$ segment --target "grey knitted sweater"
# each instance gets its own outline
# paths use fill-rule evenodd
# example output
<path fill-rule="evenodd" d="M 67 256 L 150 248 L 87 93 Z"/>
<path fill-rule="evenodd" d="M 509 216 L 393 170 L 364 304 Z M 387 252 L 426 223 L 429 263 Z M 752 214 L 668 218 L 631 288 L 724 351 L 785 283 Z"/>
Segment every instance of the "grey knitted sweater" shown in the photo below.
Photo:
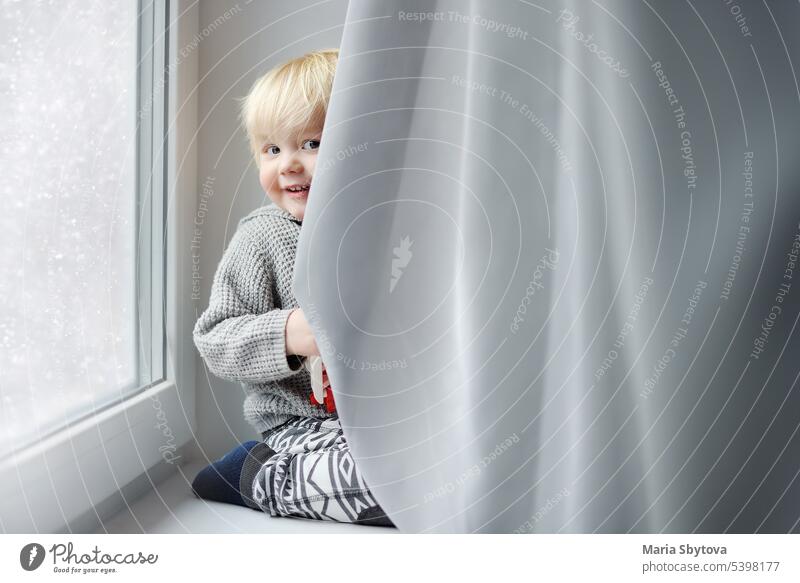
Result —
<path fill-rule="evenodd" d="M 194 342 L 210 371 L 220 378 L 242 382 L 247 392 L 244 404 L 244 417 L 260 434 L 287 421 L 293 416 L 330 417 L 324 407 L 312 405 L 309 400 L 311 392 L 310 375 L 302 365 L 303 357 L 286 356 L 285 333 L 287 319 L 293 308 L 299 307 L 292 293 L 292 284 L 297 243 L 302 223 L 277 205 L 271 204 L 256 210 L 242 219 L 219 264 L 214 278 L 208 307 L 199 318 L 193 332 Z"/>

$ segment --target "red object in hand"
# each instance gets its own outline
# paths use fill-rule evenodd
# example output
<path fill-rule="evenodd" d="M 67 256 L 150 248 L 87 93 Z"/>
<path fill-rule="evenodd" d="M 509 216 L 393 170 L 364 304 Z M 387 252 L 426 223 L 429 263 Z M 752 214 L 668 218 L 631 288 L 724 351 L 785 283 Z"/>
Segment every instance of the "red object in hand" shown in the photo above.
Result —
<path fill-rule="evenodd" d="M 316 399 L 313 393 L 310 396 L 310 402 L 314 405 L 324 405 L 328 413 L 332 413 L 336 411 L 335 403 L 328 377 L 327 372 L 323 367 L 323 385 L 327 385 L 324 389 L 324 394 L 323 403 L 319 403 Z"/>
<path fill-rule="evenodd" d="M 336 411 L 335 403 L 332 392 L 330 387 L 325 389 L 324 404 L 326 408 L 327 412 L 332 413 Z"/>

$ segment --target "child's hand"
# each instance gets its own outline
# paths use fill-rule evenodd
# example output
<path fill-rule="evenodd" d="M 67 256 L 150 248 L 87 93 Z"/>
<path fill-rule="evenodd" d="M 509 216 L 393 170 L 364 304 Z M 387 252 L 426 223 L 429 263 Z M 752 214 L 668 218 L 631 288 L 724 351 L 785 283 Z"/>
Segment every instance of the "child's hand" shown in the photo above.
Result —
<path fill-rule="evenodd" d="M 301 308 L 297 308 L 291 312 L 288 318 L 286 328 L 286 351 L 287 355 L 293 354 L 303 356 L 319 356 L 319 351 L 312 331 Z"/>

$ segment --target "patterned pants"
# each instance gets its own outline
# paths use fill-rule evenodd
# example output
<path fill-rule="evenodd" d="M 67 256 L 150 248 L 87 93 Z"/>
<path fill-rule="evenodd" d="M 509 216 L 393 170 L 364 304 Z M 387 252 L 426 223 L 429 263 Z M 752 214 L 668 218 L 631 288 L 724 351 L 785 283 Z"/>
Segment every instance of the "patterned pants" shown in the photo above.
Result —
<path fill-rule="evenodd" d="M 298 417 L 263 434 L 263 441 L 275 452 L 257 471 L 252 486 L 253 499 L 260 509 L 274 516 L 291 516 L 303 518 L 388 526 L 394 526 L 378 504 L 355 466 L 349 447 L 345 440 L 338 416 L 327 419 Z"/>

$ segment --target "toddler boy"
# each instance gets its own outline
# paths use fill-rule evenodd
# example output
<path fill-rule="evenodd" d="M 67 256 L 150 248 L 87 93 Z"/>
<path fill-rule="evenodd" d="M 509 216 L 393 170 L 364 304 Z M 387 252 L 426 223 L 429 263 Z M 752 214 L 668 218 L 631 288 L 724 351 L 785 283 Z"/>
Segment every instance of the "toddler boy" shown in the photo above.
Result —
<path fill-rule="evenodd" d="M 214 276 L 209 305 L 194 327 L 194 341 L 209 370 L 221 378 L 242 382 L 247 391 L 243 414 L 261 436 L 261 441 L 245 442 L 200 472 L 193 482 L 194 493 L 203 498 L 239 504 L 268 512 L 273 516 L 287 516 L 392 526 L 356 469 L 336 414 L 323 406 L 312 404 L 310 376 L 302 361 L 319 353 L 311 328 L 291 291 L 297 243 L 311 186 L 338 55 L 337 50 L 324 50 L 303 55 L 271 70 L 257 81 L 242 105 L 242 118 L 259 171 L 260 185 L 273 203 L 257 209 L 241 220 Z"/>

